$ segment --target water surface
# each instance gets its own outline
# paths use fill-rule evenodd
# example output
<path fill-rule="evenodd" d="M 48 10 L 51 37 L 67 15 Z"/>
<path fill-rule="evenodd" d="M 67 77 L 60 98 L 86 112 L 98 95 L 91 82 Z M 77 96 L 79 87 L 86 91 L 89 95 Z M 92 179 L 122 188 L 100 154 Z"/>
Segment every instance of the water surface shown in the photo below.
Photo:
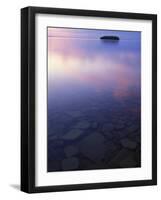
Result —
<path fill-rule="evenodd" d="M 140 167 L 140 144 L 141 140 L 140 125 L 141 104 L 140 97 L 141 84 L 140 80 L 141 72 L 140 56 L 141 50 L 141 32 L 135 32 L 100 30 L 95 30 L 60 28 L 48 28 L 48 171 L 61 171 L 76 170 L 99 169 L 124 168 L 131 167 Z M 105 35 L 114 35 L 119 37 L 120 41 L 104 41 L 99 38 Z"/>

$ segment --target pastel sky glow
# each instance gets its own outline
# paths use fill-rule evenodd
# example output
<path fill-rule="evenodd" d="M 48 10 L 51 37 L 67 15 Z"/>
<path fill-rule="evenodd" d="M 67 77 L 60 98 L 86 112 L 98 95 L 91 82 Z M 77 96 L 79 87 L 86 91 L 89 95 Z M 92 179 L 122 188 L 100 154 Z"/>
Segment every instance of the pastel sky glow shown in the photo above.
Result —
<path fill-rule="evenodd" d="M 135 95 L 135 91 L 140 87 L 140 76 L 141 66 L 140 62 L 141 45 L 140 47 L 141 39 L 141 33 L 139 32 L 116 31 L 100 30 L 72 29 L 68 28 L 48 28 L 48 83 L 50 88 L 56 91 L 73 90 L 77 93 L 82 87 L 93 91 L 99 93 L 110 90 L 115 98 L 123 98 L 131 95 Z M 121 39 L 117 42 L 104 42 L 99 38 L 105 35 L 116 35 Z"/>

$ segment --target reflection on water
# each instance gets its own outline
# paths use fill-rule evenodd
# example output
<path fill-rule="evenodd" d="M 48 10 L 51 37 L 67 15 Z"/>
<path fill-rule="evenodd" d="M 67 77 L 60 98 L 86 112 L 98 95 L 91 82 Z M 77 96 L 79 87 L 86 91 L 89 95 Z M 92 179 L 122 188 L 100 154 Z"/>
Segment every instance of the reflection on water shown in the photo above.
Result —
<path fill-rule="evenodd" d="M 140 56 L 141 47 L 140 46 L 141 36 L 140 32 L 111 31 L 101 30 L 68 29 L 58 28 L 48 28 L 48 171 L 85 170 L 90 169 L 139 167 L 141 165 L 140 160 L 140 144 L 141 140 L 140 125 L 140 113 L 141 109 L 140 92 L 140 75 L 141 71 Z M 121 39 L 117 42 L 105 42 L 99 39 L 103 35 L 116 35 Z"/>

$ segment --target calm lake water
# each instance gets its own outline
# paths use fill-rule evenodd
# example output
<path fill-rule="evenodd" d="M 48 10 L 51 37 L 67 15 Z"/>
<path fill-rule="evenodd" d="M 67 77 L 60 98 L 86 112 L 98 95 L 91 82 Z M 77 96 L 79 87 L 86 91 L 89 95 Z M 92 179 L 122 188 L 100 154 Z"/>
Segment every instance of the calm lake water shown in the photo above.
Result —
<path fill-rule="evenodd" d="M 140 57 L 141 51 L 141 32 L 97 30 L 74 29 L 60 28 L 48 28 L 48 163 L 48 171 L 61 171 L 76 170 L 99 169 L 124 168 L 141 166 L 140 154 L 141 140 L 140 122 L 141 108 L 141 78 L 141 61 Z M 99 38 L 105 35 L 115 35 L 121 39 L 118 41 L 104 41 Z"/>

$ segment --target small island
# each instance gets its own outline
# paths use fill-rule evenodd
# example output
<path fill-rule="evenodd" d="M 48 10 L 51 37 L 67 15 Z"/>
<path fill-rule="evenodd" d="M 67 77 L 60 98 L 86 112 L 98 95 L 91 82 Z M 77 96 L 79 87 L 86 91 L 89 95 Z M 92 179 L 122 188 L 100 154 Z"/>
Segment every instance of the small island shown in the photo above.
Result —
<path fill-rule="evenodd" d="M 117 36 L 103 36 L 99 38 L 102 40 L 108 40 L 119 41 L 121 39 Z"/>

